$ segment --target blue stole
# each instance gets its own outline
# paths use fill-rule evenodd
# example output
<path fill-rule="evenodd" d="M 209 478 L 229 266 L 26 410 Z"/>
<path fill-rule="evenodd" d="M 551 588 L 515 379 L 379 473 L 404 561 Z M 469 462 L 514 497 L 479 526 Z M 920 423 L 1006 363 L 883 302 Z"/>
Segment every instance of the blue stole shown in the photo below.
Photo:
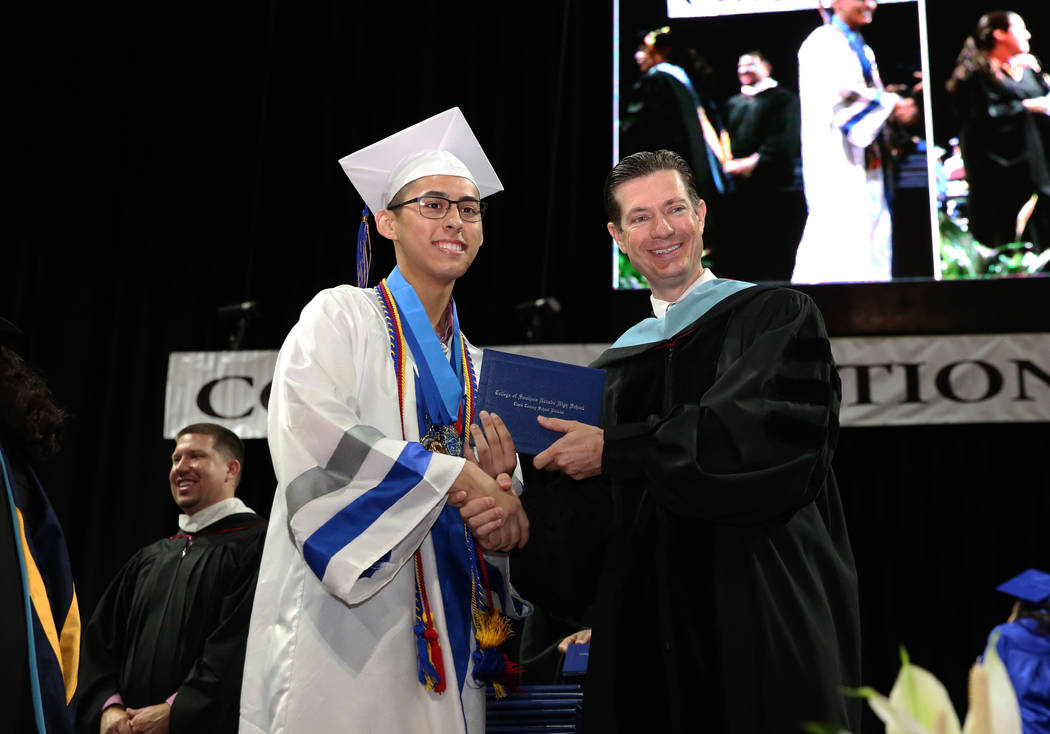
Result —
<path fill-rule="evenodd" d="M 465 424 L 473 417 L 462 415 L 465 379 L 473 379 L 473 375 L 466 377 L 459 357 L 463 348 L 456 309 L 453 301 L 453 335 L 450 353 L 452 363 L 446 358 L 425 310 L 413 288 L 396 266 L 385 281 L 399 313 L 405 339 L 416 364 L 416 397 L 418 426 L 420 433 L 424 432 L 428 419 L 439 426 L 456 424 L 458 417 Z M 442 596 L 444 614 L 458 688 L 462 691 L 473 646 L 474 636 L 471 608 L 473 571 L 471 548 L 467 545 L 474 540 L 467 533 L 458 509 L 446 503 L 430 532 Z"/>
<path fill-rule="evenodd" d="M 865 43 L 862 35 L 858 32 L 853 30 L 843 21 L 837 15 L 833 15 L 831 23 L 845 35 L 850 46 L 854 51 L 860 62 L 865 80 L 869 86 L 874 86 L 874 80 L 871 63 L 864 51 Z"/>
<path fill-rule="evenodd" d="M 400 313 L 406 340 L 417 364 L 417 385 L 421 385 L 427 413 L 436 425 L 449 425 L 455 423 L 459 415 L 464 389 L 462 366 L 456 357 L 461 353 L 461 338 L 457 312 L 453 301 L 453 334 L 450 352 L 452 363 L 445 355 L 424 308 L 414 290 L 395 266 L 386 281 Z"/>
<path fill-rule="evenodd" d="M 749 282 L 723 279 L 716 279 L 700 286 L 669 308 L 664 318 L 649 317 L 629 329 L 620 336 L 611 348 L 618 348 L 660 343 L 669 340 L 691 324 L 728 296 L 755 285 Z"/>
<path fill-rule="evenodd" d="M 867 55 L 864 51 L 865 43 L 862 35 L 858 32 L 853 30 L 836 15 L 832 15 L 831 24 L 844 34 L 850 46 L 858 57 L 864 78 L 869 87 L 876 87 L 871 63 Z M 858 121 L 880 106 L 881 91 L 874 100 L 868 104 L 847 121 L 842 127 L 842 131 L 848 135 L 850 131 Z M 884 189 L 888 207 L 892 208 L 894 190 L 887 175 L 884 179 Z M 877 137 L 875 149 L 869 148 L 876 160 L 881 160 L 885 152 L 881 141 Z M 869 157 L 866 167 L 870 169 L 875 165 Z"/>

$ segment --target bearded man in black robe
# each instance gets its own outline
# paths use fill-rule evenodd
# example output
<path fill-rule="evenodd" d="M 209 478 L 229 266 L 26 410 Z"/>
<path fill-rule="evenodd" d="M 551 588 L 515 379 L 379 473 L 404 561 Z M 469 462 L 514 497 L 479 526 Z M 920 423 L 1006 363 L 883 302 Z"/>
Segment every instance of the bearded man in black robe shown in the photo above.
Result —
<path fill-rule="evenodd" d="M 169 478 L 172 497 L 185 514 L 179 517 L 180 532 L 140 549 L 119 572 L 102 597 L 84 631 L 80 724 L 83 734 L 236 732 L 241 682 L 248 626 L 267 523 L 233 495 L 242 475 L 244 444 L 229 430 L 214 424 L 193 424 L 178 432 Z"/>
<path fill-rule="evenodd" d="M 516 562 L 516 587 L 549 612 L 571 616 L 590 604 L 593 635 L 583 702 L 586 732 L 656 731 L 799 732 L 808 720 L 858 731 L 860 704 L 844 698 L 840 689 L 859 684 L 859 618 L 856 573 L 831 462 L 837 436 L 840 386 L 822 319 L 809 297 L 792 290 L 719 279 L 700 265 L 706 206 L 693 189 L 689 167 L 679 155 L 664 150 L 627 156 L 605 180 L 610 234 L 651 285 L 654 316 L 629 329 L 594 365 L 607 371 L 601 428 L 541 417 L 540 424 L 566 434 L 534 459 L 536 468 L 562 471 L 572 478 L 524 494 L 535 537 Z"/>
<path fill-rule="evenodd" d="M 798 96 L 780 85 L 771 75 L 771 64 L 760 51 L 753 51 L 740 55 L 737 68 L 741 92 L 727 100 L 725 120 L 730 142 L 730 157 L 724 165 L 733 182 L 733 193 L 726 198 L 724 211 L 720 211 L 733 235 L 720 238 L 713 253 L 713 264 L 722 275 L 738 279 L 769 281 L 789 281 L 794 264 L 795 253 L 802 234 L 806 211 L 801 190 L 791 190 L 795 163 L 800 153 L 800 112 Z"/>

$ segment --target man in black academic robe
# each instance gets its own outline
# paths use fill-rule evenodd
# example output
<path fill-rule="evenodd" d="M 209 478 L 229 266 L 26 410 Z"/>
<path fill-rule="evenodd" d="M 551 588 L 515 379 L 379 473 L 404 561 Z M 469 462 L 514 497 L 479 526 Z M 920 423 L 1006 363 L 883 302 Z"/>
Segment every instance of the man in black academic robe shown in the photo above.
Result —
<path fill-rule="evenodd" d="M 649 731 L 798 732 L 807 720 L 858 730 L 859 703 L 844 698 L 840 688 L 859 684 L 859 618 L 856 575 L 837 487 L 830 466 L 837 436 L 840 387 L 821 316 L 810 298 L 798 292 L 718 279 L 700 265 L 705 206 L 692 188 L 687 164 L 676 154 L 663 151 L 630 156 L 615 167 L 605 183 L 611 234 L 652 286 L 655 317 L 630 328 L 595 364 L 607 371 L 601 428 L 543 417 L 540 424 L 566 434 L 534 459 L 538 468 L 557 469 L 580 481 L 531 490 L 524 496 L 535 536 L 516 563 L 516 587 L 550 612 L 572 614 L 592 599 L 593 638 L 585 689 L 584 719 L 586 732 Z"/>
<path fill-rule="evenodd" d="M 728 231 L 712 246 L 714 267 L 724 276 L 738 279 L 786 281 L 790 278 L 806 214 L 805 205 L 800 186 L 791 191 L 796 163 L 800 154 L 800 108 L 798 95 L 782 86 L 771 76 L 771 65 L 761 52 L 754 51 L 742 54 L 737 62 L 741 92 L 727 100 L 724 110 L 730 157 L 724 165 L 733 182 L 733 190 L 719 215 L 731 224 Z"/>
<path fill-rule="evenodd" d="M 124 565 L 99 602 L 84 632 L 82 687 L 79 714 L 81 729 L 85 734 L 139 732 L 237 732 L 238 707 L 248 625 L 267 523 L 233 496 L 241 475 L 244 446 L 232 432 L 212 424 L 196 424 L 183 429 L 177 438 L 169 477 L 173 498 L 186 514 L 180 517 L 180 532 L 142 548 Z"/>

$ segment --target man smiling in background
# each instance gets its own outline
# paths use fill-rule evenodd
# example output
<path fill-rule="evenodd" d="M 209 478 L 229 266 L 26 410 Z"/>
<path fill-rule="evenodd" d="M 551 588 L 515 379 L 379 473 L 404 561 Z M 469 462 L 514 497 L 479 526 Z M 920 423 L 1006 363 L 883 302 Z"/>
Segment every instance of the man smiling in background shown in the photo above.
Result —
<path fill-rule="evenodd" d="M 266 522 L 233 496 L 242 476 L 244 445 L 234 433 L 216 424 L 193 424 L 179 432 L 171 459 L 169 483 L 173 500 L 184 512 L 179 519 L 180 533 L 142 548 L 126 563 L 101 598 L 84 632 L 83 686 L 79 709 L 82 731 L 103 734 L 159 734 L 169 731 L 235 733 L 246 637 Z"/>

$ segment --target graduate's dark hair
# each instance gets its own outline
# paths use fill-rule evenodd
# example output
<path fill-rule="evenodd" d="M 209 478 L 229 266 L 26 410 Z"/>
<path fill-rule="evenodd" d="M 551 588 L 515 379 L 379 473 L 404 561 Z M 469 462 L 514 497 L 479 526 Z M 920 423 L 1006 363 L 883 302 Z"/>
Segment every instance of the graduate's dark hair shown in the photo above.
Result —
<path fill-rule="evenodd" d="M 227 459 L 235 459 L 242 465 L 242 474 L 245 460 L 245 448 L 243 442 L 235 433 L 220 425 L 209 423 L 198 423 L 187 426 L 178 432 L 176 439 L 184 435 L 191 434 L 207 435 L 213 437 L 213 445 L 217 452 Z"/>
<path fill-rule="evenodd" d="M 771 72 L 772 70 L 772 65 L 766 54 L 759 50 L 751 50 L 740 54 L 738 59 L 744 56 L 750 56 L 762 62 Z"/>
<path fill-rule="evenodd" d="M 662 149 L 654 152 L 645 151 L 632 154 L 624 158 L 610 171 L 605 180 L 604 189 L 605 208 L 610 221 L 620 230 L 622 210 L 615 194 L 618 187 L 630 180 L 647 176 L 660 171 L 669 170 L 678 172 L 686 189 L 691 204 L 694 210 L 700 199 L 695 187 L 693 174 L 688 164 L 681 156 L 670 150 Z"/>
<path fill-rule="evenodd" d="M 419 179 L 413 179 L 402 186 L 391 198 L 389 202 L 387 202 L 386 207 L 388 207 L 396 202 L 400 202 L 407 198 L 407 193 L 412 184 Z M 471 182 L 477 190 L 477 184 L 473 181 Z"/>
<path fill-rule="evenodd" d="M 996 10 L 985 14 L 978 21 L 974 34 L 967 38 L 958 56 L 955 68 L 951 77 L 946 84 L 947 90 L 954 94 L 960 85 L 978 72 L 991 73 L 991 64 L 988 54 L 996 47 L 995 31 L 1008 31 L 1012 18 L 1017 14 L 1009 11 Z"/>
<path fill-rule="evenodd" d="M 66 412 L 56 405 L 43 376 L 27 363 L 19 354 L 9 347 L 0 345 L 0 435 L 26 453 L 32 461 L 41 461 L 49 458 L 58 452 L 63 427 L 67 417 Z"/>
<path fill-rule="evenodd" d="M 1017 618 L 1029 618 L 1037 620 L 1039 624 L 1038 632 L 1043 635 L 1050 635 L 1050 611 L 1045 602 L 1037 604 L 1019 600 L 1016 614 Z"/>

